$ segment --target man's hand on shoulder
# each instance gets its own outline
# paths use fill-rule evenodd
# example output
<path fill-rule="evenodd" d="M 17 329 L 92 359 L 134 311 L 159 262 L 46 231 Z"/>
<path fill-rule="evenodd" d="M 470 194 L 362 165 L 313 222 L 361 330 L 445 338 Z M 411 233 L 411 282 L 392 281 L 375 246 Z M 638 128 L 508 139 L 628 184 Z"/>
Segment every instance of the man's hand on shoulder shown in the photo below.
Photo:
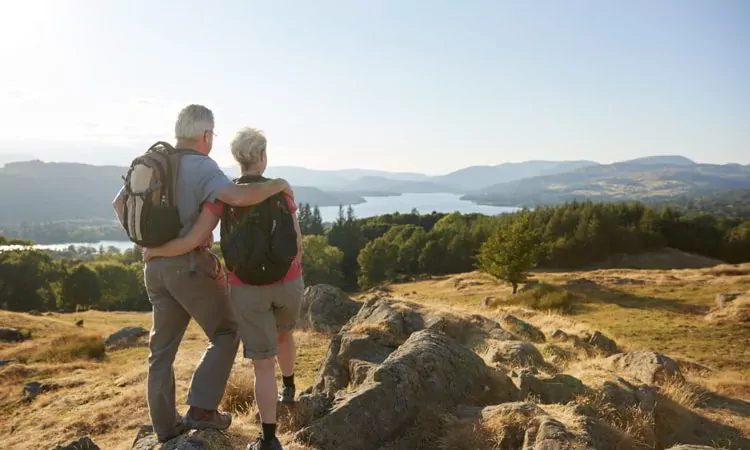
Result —
<path fill-rule="evenodd" d="M 283 179 L 279 178 L 278 178 L 273 181 L 279 184 L 280 190 L 280 192 L 284 192 L 287 195 L 293 198 L 294 198 L 294 193 L 291 187 L 287 181 Z"/>

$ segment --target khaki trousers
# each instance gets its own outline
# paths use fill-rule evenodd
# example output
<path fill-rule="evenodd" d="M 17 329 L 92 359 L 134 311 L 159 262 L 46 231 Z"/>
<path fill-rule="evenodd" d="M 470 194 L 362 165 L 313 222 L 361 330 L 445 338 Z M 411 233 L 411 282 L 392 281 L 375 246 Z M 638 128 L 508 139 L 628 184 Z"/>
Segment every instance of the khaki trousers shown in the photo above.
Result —
<path fill-rule="evenodd" d="M 238 347 L 238 337 L 228 299 L 228 295 L 223 279 L 223 271 L 217 257 L 207 250 L 197 250 L 186 255 L 151 260 L 145 265 L 144 278 L 149 298 L 153 308 L 153 324 L 149 341 L 150 353 L 148 361 L 147 399 L 152 423 L 157 436 L 167 436 L 176 428 L 178 417 L 175 405 L 175 383 L 173 365 L 178 348 L 191 318 L 195 319 L 209 339 L 209 344 L 193 373 L 187 401 L 187 405 L 209 410 L 216 410 L 223 395 Z"/>

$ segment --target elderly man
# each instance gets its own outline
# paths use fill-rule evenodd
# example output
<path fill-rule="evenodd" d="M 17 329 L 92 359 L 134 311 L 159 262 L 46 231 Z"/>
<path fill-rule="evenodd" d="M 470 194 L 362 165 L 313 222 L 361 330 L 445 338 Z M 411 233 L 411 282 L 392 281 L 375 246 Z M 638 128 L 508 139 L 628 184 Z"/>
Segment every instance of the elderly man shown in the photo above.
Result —
<path fill-rule="evenodd" d="M 149 299 L 153 307 L 153 323 L 149 344 L 150 348 L 147 389 L 148 404 L 154 430 L 159 440 L 163 442 L 181 433 L 185 427 L 227 429 L 231 423 L 231 414 L 216 410 L 222 397 L 238 346 L 237 330 L 230 307 L 219 259 L 208 250 L 208 245 L 202 243 L 179 256 L 160 258 L 146 262 L 144 277 Z M 175 125 L 176 148 L 193 150 L 181 156 L 179 175 L 177 182 L 177 208 L 183 227 L 179 234 L 184 237 L 192 230 L 199 216 L 203 203 L 219 200 L 231 205 L 247 206 L 256 204 L 285 190 L 291 196 L 291 190 L 285 180 L 275 180 L 249 185 L 236 185 L 222 172 L 214 160 L 208 156 L 212 149 L 214 133 L 214 116 L 209 109 L 200 105 L 189 105 L 180 112 Z M 191 318 L 195 319 L 209 339 L 209 344 L 194 372 L 187 400 L 189 407 L 183 421 L 176 412 L 175 403 L 174 359 L 182 338 Z M 112 203 L 122 224 L 124 214 L 123 189 Z"/>

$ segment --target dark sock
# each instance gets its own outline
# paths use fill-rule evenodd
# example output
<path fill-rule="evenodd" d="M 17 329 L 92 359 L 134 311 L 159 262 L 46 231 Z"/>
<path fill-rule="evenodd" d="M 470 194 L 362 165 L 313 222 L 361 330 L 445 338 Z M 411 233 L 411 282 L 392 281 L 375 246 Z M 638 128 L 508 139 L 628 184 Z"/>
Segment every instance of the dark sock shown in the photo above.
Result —
<path fill-rule="evenodd" d="M 289 376 L 282 376 L 283 380 L 283 385 L 286 387 L 293 387 L 295 386 L 294 381 L 294 374 L 293 374 Z"/>
<path fill-rule="evenodd" d="M 263 423 L 262 426 L 263 436 L 263 440 L 266 442 L 271 442 L 274 438 L 275 437 L 276 425 L 275 423 L 271 424 Z"/>

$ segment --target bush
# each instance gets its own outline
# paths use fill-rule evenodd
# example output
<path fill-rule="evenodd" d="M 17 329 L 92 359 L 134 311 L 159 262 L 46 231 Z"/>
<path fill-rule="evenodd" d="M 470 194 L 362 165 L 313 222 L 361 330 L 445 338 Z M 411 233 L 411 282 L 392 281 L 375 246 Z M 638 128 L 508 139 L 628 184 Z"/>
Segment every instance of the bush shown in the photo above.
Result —
<path fill-rule="evenodd" d="M 545 284 L 540 284 L 539 286 L 527 291 L 522 292 L 509 298 L 503 305 L 515 305 L 543 311 L 552 311 L 561 314 L 570 314 L 573 310 L 574 304 L 582 300 L 578 295 L 565 289 Z"/>
<path fill-rule="evenodd" d="M 100 360 L 104 359 L 106 351 L 104 341 L 100 338 L 95 336 L 85 335 L 67 335 L 55 341 L 47 348 L 31 359 L 40 361 L 62 363 L 80 359 L 96 360 Z"/>

